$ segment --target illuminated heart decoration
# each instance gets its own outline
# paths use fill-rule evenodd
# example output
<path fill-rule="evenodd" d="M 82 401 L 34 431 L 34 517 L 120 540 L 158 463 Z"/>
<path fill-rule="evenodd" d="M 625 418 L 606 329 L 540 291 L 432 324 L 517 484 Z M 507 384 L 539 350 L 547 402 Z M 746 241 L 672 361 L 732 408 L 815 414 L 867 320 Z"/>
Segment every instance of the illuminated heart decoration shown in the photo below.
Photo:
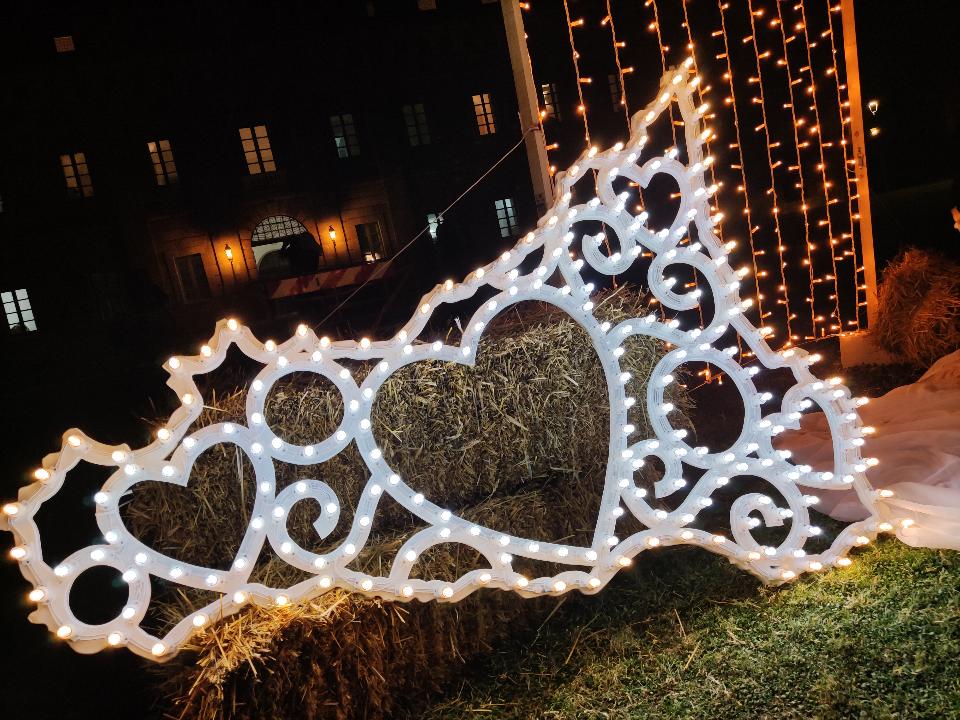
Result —
<path fill-rule="evenodd" d="M 413 316 L 393 339 L 329 342 L 302 325 L 285 343 L 261 342 L 235 320 L 222 320 L 199 356 L 171 358 L 164 366 L 182 403 L 153 443 L 139 449 L 101 445 L 77 430 L 66 432 L 61 452 L 46 457 L 32 484 L 4 509 L 24 577 L 34 584 L 32 621 L 43 623 L 84 653 L 119 644 L 160 661 L 170 658 L 193 630 L 250 604 L 281 605 L 314 597 L 334 587 L 395 600 L 458 601 L 481 587 L 511 590 L 526 596 L 597 591 L 645 548 L 692 543 L 722 555 L 766 582 L 783 582 L 807 571 L 848 563 L 847 550 L 890 528 L 879 520 L 875 494 L 865 479 L 857 405 L 844 387 L 819 381 L 808 370 L 813 359 L 802 349 L 774 352 L 743 314 L 738 279 L 714 230 L 720 216 L 713 213 L 703 171 L 713 160 L 703 155 L 702 107 L 695 107 L 689 62 L 665 75 L 655 101 L 633 118 L 630 140 L 602 153 L 592 149 L 556 179 L 559 200 L 515 247 L 457 284 L 449 282 L 424 296 Z M 493 318 L 515 303 L 533 300 L 558 306 L 584 328 L 601 362 L 610 395 L 610 440 L 605 482 L 596 526 L 590 546 L 563 545 L 510 535 L 470 523 L 409 486 L 387 463 L 371 432 L 371 410 L 379 388 L 399 367 L 432 359 L 473 365 L 482 333 Z M 217 442 L 237 443 L 252 461 L 258 484 L 253 516 L 232 569 L 221 571 L 187 565 L 149 549 L 130 535 L 119 518 L 118 498 L 135 483 L 151 479 L 186 484 L 196 453 Z M 716 365 L 739 390 L 744 406 L 744 425 L 733 445 L 719 452 L 690 446 L 671 424 L 663 393 L 678 365 L 694 361 Z M 346 537 L 325 555 L 309 552 L 291 540 L 285 522 L 293 504 L 308 497 L 321 503 L 315 530 L 324 538 L 334 527 L 341 502 L 325 483 L 304 479 L 276 494 L 272 460 L 311 466 L 333 457 L 354 441 L 370 473 Z M 67 473 L 80 459 L 117 468 L 97 496 L 97 521 L 108 543 L 79 550 L 54 569 L 43 562 L 34 515 L 41 504 L 60 489 Z M 294 446 L 275 436 L 264 419 L 264 402 L 273 384 L 291 371 L 320 374 L 337 387 L 345 403 L 342 423 L 331 436 L 311 445 Z M 590 286 L 580 275 L 585 263 L 601 274 L 621 273 L 634 265 L 643 250 L 655 255 L 648 269 L 648 285 L 663 307 L 680 311 L 698 308 L 705 281 L 716 311 L 708 323 L 688 330 L 650 314 L 611 325 L 594 317 Z M 194 377 L 219 367 L 231 344 L 264 366 L 247 393 L 246 426 L 223 422 L 186 435 L 203 408 Z M 370 576 L 347 568 L 367 541 L 378 502 L 386 494 L 427 525 L 406 538 L 387 576 Z M 130 599 L 119 617 L 99 627 L 80 623 L 69 608 L 69 588 L 80 571 L 98 564 L 118 568 L 130 585 Z M 789 454 L 774 449 L 771 438 L 786 428 L 798 428 L 801 408 L 815 401 L 829 421 L 834 447 L 834 472 L 817 472 L 789 461 Z M 148 574 L 222 594 L 218 600 L 184 618 L 161 640 L 139 627 L 150 600 Z M 646 403 L 655 437 L 634 439 L 627 412 L 636 401 L 625 393 L 629 375 L 619 366 L 625 340 L 638 335 L 655 337 L 670 345 L 648 380 Z M 800 488 L 854 489 L 871 516 L 842 530 L 825 551 L 807 554 L 803 547 L 814 531 L 807 506 L 817 501 Z M 680 189 L 679 209 L 670 225 L 655 231 L 647 227 L 645 211 L 633 216 L 613 184 L 620 177 L 645 187 L 658 172 L 673 176 Z M 735 486 L 738 475 L 762 478 L 781 494 L 788 507 L 778 508 L 770 497 L 751 491 L 731 504 L 731 539 L 690 526 L 718 488 Z M 410 578 L 416 559 L 432 545 L 458 542 L 477 550 L 489 564 L 450 582 Z M 471 299 L 483 287 L 498 291 L 473 314 L 458 345 L 414 343 L 439 305 Z M 637 165 L 648 127 L 676 101 L 684 122 L 687 164 L 681 162 L 675 149 Z M 653 489 L 660 498 L 678 489 L 683 463 L 703 471 L 675 510 L 654 509 L 633 478 L 640 462 L 647 457 L 659 458 L 666 470 Z M 279 556 L 311 577 L 283 590 L 249 583 L 249 571 L 266 538 Z M 790 370 L 796 380 L 777 411 L 761 412 L 769 397 L 753 384 L 760 367 Z M 573 260 L 567 250 L 577 235 L 570 228 L 585 221 L 603 223 L 619 240 L 619 251 L 608 256 L 599 250 L 600 237 L 583 237 L 582 260 Z M 553 577 L 527 578 L 512 569 L 515 555 L 571 566 Z M 664 272 L 669 265 L 685 265 L 700 272 L 701 288 L 678 294 Z M 734 358 L 737 349 L 713 346 L 732 327 L 760 364 L 745 369 Z M 791 524 L 777 547 L 763 547 L 750 532 L 760 524 L 776 526 Z M 598 195 L 585 204 L 572 205 L 572 187 L 589 173 Z M 617 518 L 629 512 L 646 527 L 620 540 L 614 534 Z M 342 360 L 368 361 L 373 366 L 359 386 Z M 542 250 L 541 265 L 521 276 L 521 262 Z M 697 243 L 685 239 L 694 226 Z"/>

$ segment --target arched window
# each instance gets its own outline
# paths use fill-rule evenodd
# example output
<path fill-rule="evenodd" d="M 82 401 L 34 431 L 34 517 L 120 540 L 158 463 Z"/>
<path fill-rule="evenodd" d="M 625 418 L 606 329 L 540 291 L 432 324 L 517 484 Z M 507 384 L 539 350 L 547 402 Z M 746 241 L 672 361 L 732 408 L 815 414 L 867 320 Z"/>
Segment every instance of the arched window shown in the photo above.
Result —
<path fill-rule="evenodd" d="M 316 271 L 321 250 L 315 239 L 303 224 L 289 216 L 276 215 L 266 218 L 259 222 L 252 233 L 251 242 L 255 262 L 260 276 L 273 276 L 312 272 Z"/>

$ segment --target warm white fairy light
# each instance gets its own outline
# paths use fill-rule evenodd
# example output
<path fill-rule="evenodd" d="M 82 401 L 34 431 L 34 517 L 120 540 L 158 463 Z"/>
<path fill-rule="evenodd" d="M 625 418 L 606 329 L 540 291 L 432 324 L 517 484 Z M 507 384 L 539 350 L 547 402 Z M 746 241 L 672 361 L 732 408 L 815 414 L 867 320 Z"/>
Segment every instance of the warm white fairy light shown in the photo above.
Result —
<path fill-rule="evenodd" d="M 754 10 L 752 0 L 747 0 L 751 31 L 750 40 L 754 53 L 757 91 L 762 120 L 762 128 L 768 164 L 770 183 L 768 192 L 772 195 L 772 211 L 775 240 L 779 261 L 779 274 L 781 281 L 779 291 L 785 311 L 786 343 L 787 347 L 799 338 L 793 334 L 791 326 L 792 317 L 785 273 L 786 263 L 784 256 L 785 244 L 782 236 L 779 216 L 780 212 L 775 171 L 781 161 L 774 162 L 772 152 L 774 147 L 779 146 L 779 142 L 774 143 L 768 123 L 763 79 L 762 60 L 770 55 L 769 51 L 761 52 L 758 45 L 755 19 L 763 14 L 762 10 Z"/>
<path fill-rule="evenodd" d="M 579 102 L 577 110 L 582 117 L 584 126 L 584 136 L 586 144 L 589 148 L 591 142 L 587 110 L 583 94 L 583 85 L 592 83 L 592 79 L 583 77 L 580 72 L 580 55 L 576 48 L 573 29 L 584 26 L 585 22 L 582 18 L 571 20 L 570 12 L 567 0 L 563 0 L 563 3 L 568 34 L 568 39 L 572 57 Z"/>
<path fill-rule="evenodd" d="M 786 76 L 789 102 L 787 103 L 791 120 L 795 164 L 787 169 L 794 172 L 797 180 L 795 184 L 799 191 L 804 230 L 804 238 L 805 258 L 803 262 L 807 266 L 808 294 L 804 300 L 808 306 L 811 323 L 811 332 L 802 339 L 808 340 L 817 338 L 816 298 L 813 253 L 813 244 L 810 233 L 809 205 L 807 201 L 807 192 L 804 176 L 801 149 L 810 144 L 806 142 L 801 142 L 799 135 L 801 124 L 798 120 L 798 103 L 794 88 L 798 83 L 794 81 L 794 75 L 789 59 L 789 46 L 796 38 L 788 38 L 784 25 L 781 7 L 779 3 L 775 6 L 776 16 L 769 21 L 769 26 L 778 28 L 780 34 L 782 57 L 777 59 L 777 65 L 783 66 Z"/>
<path fill-rule="evenodd" d="M 717 0 L 721 23 L 721 28 L 713 34 L 722 37 L 724 45 L 723 52 L 717 57 L 725 61 L 726 71 L 723 75 L 730 92 L 724 102 L 732 107 L 735 135 L 733 144 L 737 161 L 730 166 L 739 170 L 741 182 L 738 188 L 743 197 L 744 208 L 743 212 L 746 221 L 748 242 L 753 270 L 754 285 L 760 326 L 764 328 L 766 316 L 763 310 L 763 294 L 760 287 L 761 272 L 757 262 L 758 253 L 755 247 L 754 238 L 756 227 L 752 218 L 746 174 L 742 152 L 740 121 L 735 95 L 733 70 L 727 33 L 725 15 L 728 5 L 724 0 Z"/>
<path fill-rule="evenodd" d="M 834 17 L 841 7 L 827 0 L 827 22 L 822 32 L 809 27 L 806 9 L 813 0 L 778 3 L 772 12 L 754 2 L 740 3 L 716 0 L 721 26 L 709 35 L 722 44 L 715 56 L 725 67 L 725 105 L 738 132 L 729 146 L 732 155 L 729 170 L 737 174 L 743 214 L 749 238 L 761 324 L 774 320 L 768 296 L 776 296 L 776 304 L 804 302 L 806 309 L 786 312 L 794 327 L 779 339 L 783 344 L 832 336 L 859 328 L 859 308 L 867 303 L 860 295 L 867 287 L 860 284 L 864 268 L 860 265 L 856 244 L 859 193 L 851 146 L 849 101 L 841 94 L 846 88 L 837 66 Z M 792 238 L 785 227 L 783 235 L 762 243 L 761 212 L 750 201 L 758 186 L 747 187 L 744 143 L 750 141 L 748 117 L 758 114 L 754 133 L 768 133 L 765 113 L 789 111 L 792 130 L 786 137 L 765 140 L 768 169 L 785 190 L 787 181 L 799 190 L 799 210 L 803 215 L 803 235 Z M 783 274 L 783 263 L 798 255 L 801 249 L 800 265 L 806 272 L 804 297 L 789 283 L 799 281 L 800 273 Z M 737 38 L 731 31 L 727 16 L 741 12 L 750 23 L 749 33 Z M 848 275 L 855 282 L 850 303 L 841 303 L 838 282 Z M 782 108 L 765 107 L 764 87 L 787 99 Z M 781 209 L 774 198 L 768 220 L 776 237 Z M 815 83 L 822 77 L 836 92 L 834 101 L 823 96 Z M 840 130 L 821 124 L 835 110 Z M 747 86 L 734 91 L 733 79 L 735 70 Z M 780 258 L 780 269 L 765 269 L 776 253 Z M 685 31 L 692 45 L 693 31 L 685 14 Z M 750 46 L 749 58 L 735 51 L 739 46 Z M 812 51 L 828 38 L 830 43 L 816 56 Z M 816 173 L 817 181 L 811 185 L 804 177 Z M 830 253 L 830 266 L 826 269 L 824 253 Z M 846 213 L 838 211 L 845 195 Z M 732 52 L 741 58 L 735 63 L 731 61 Z M 831 163 L 832 152 L 842 156 Z M 804 318 L 810 312 L 809 330 Z M 829 302 L 830 311 L 821 310 Z"/>
<path fill-rule="evenodd" d="M 40 475 L 4 508 L 3 526 L 13 532 L 22 573 L 35 586 L 29 597 L 38 604 L 31 616 L 85 653 L 120 644 L 143 656 L 167 661 L 192 633 L 250 604 L 279 608 L 336 588 L 390 599 L 456 602 L 481 587 L 511 590 L 526 596 L 574 591 L 596 592 L 643 550 L 684 543 L 709 548 L 769 583 L 783 582 L 813 569 L 846 565 L 845 552 L 883 530 L 876 504 L 880 497 L 865 481 L 866 462 L 850 439 L 861 436 L 855 401 L 837 385 L 819 382 L 808 370 L 812 360 L 803 350 L 775 353 L 745 316 L 726 248 L 717 236 L 706 186 L 702 132 L 688 63 L 665 74 L 655 102 L 634 116 L 629 141 L 604 152 L 585 153 L 568 172 L 557 175 L 558 202 L 514 249 L 460 283 L 428 292 L 402 331 L 389 341 L 331 341 L 305 329 L 281 344 L 260 341 L 239 322 L 222 321 L 201 355 L 172 357 L 166 365 L 174 392 L 193 401 L 181 404 L 152 443 L 138 449 L 104 445 L 73 429 L 65 434 L 60 453 L 46 457 Z M 515 303 L 534 300 L 554 304 L 584 328 L 605 372 L 611 409 L 609 461 L 599 515 L 590 545 L 579 546 L 518 537 L 473 524 L 407 484 L 390 466 L 370 431 L 373 400 L 383 383 L 406 364 L 435 359 L 472 366 L 482 333 L 492 320 Z M 179 561 L 139 542 L 122 523 L 118 503 L 141 481 L 188 485 L 193 463 L 207 448 L 229 442 L 246 455 L 258 481 L 250 521 L 230 570 L 211 569 Z M 705 327 L 681 328 L 678 319 L 663 322 L 653 315 L 629 319 L 613 326 L 596 318 L 582 268 L 613 276 L 632 266 L 642 249 L 653 255 L 649 285 L 661 305 L 672 310 L 694 310 L 702 295 L 671 288 L 664 271 L 668 265 L 684 264 L 699 271 L 717 312 Z M 671 427 L 664 395 L 680 366 L 691 361 L 718 366 L 744 398 L 744 425 L 734 445 L 716 452 L 688 445 L 685 432 Z M 309 498 L 322 509 L 313 526 L 322 540 L 336 528 L 343 503 L 325 482 L 305 478 L 277 492 L 274 460 L 308 466 L 324 462 L 355 442 L 370 477 L 354 508 L 352 525 L 336 547 L 318 555 L 292 540 L 285 525 L 294 505 Z M 60 490 L 69 471 L 82 460 L 114 469 L 97 494 L 96 520 L 106 542 L 78 550 L 53 568 L 44 562 L 35 516 L 40 506 Z M 263 412 L 267 395 L 277 380 L 295 371 L 321 375 L 339 389 L 346 411 L 332 436 L 305 447 L 276 437 Z M 263 366 L 246 397 L 246 423 L 217 423 L 189 432 L 204 407 L 194 376 L 216 370 L 232 345 Z M 399 549 L 387 577 L 370 576 L 347 567 L 368 540 L 380 500 L 387 495 L 424 523 Z M 795 428 L 807 400 L 823 409 L 834 433 L 835 465 L 829 474 L 791 463 L 787 453 L 775 451 L 770 440 L 776 429 Z M 76 618 L 68 601 L 73 580 L 94 565 L 116 568 L 128 585 L 129 600 L 117 619 L 91 626 Z M 661 339 L 668 350 L 650 375 L 645 401 L 655 437 L 631 440 L 634 397 L 628 397 L 621 360 L 624 340 L 640 335 Z M 849 526 L 823 552 L 807 554 L 802 547 L 818 531 L 809 521 L 810 489 L 854 489 L 871 517 Z M 671 226 L 657 231 L 626 209 L 613 189 L 613 178 L 626 177 L 645 187 L 658 172 L 673 176 L 680 189 L 680 208 Z M 149 606 L 151 574 L 219 595 L 213 602 L 185 617 L 160 639 L 139 626 Z M 748 493 L 733 500 L 729 536 L 687 528 L 719 490 L 740 474 L 766 479 L 786 507 L 780 507 L 767 495 Z M 456 542 L 478 550 L 489 565 L 450 582 L 413 578 L 416 561 L 434 544 Z M 482 287 L 500 291 L 474 313 L 459 344 L 415 343 L 438 307 L 473 297 Z M 712 343 L 733 328 L 755 357 L 754 367 L 785 368 L 797 381 L 775 409 L 732 353 Z M 670 151 L 636 165 L 648 126 L 675 102 L 683 119 L 688 157 L 686 166 Z M 266 541 L 287 562 L 315 578 L 287 588 L 269 589 L 249 579 Z M 603 255 L 592 243 L 583 243 L 583 258 L 574 260 L 564 251 L 574 223 L 601 221 L 621 240 L 619 257 Z M 688 494 L 673 511 L 654 508 L 633 477 L 646 458 L 659 458 L 667 471 L 652 492 L 659 499 L 684 488 Z M 516 556 L 570 566 L 554 577 L 526 578 L 512 568 Z M 596 175 L 597 201 L 569 207 L 573 184 Z M 751 533 L 758 526 L 789 526 L 780 545 L 761 547 Z M 359 382 L 340 361 L 370 360 L 380 368 Z M 616 523 L 628 512 L 647 529 L 619 538 Z M 542 251 L 542 268 L 521 276 L 519 267 L 529 254 Z M 677 230 L 694 224 L 699 243 L 683 246 Z M 683 463 L 705 471 L 696 481 L 684 480 Z M 560 287 L 543 281 L 558 274 Z"/>

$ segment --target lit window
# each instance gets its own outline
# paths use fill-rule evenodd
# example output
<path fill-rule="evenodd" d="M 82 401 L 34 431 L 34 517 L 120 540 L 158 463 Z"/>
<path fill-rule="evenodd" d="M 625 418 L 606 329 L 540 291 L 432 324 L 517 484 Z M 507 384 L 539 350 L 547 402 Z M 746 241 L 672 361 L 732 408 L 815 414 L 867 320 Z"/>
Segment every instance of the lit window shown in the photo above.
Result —
<path fill-rule="evenodd" d="M 185 302 L 194 302 L 210 298 L 211 293 L 201 254 L 197 253 L 185 256 L 177 257 L 175 261 L 177 273 L 179 278 L 182 297 Z"/>
<path fill-rule="evenodd" d="M 540 86 L 543 95 L 544 109 L 548 117 L 552 117 L 558 121 L 562 120 L 558 103 L 558 97 L 556 84 L 552 83 L 545 83 Z"/>
<path fill-rule="evenodd" d="M 428 231 L 431 237 L 435 240 L 437 239 L 437 234 L 440 221 L 437 214 L 433 213 L 427 214 Z"/>
<path fill-rule="evenodd" d="M 406 105 L 402 108 L 407 130 L 409 142 L 411 146 L 416 146 L 430 144 L 430 139 L 426 116 L 424 108 L 420 102 L 412 105 Z"/>
<path fill-rule="evenodd" d="M 64 154 L 60 156 L 61 164 L 69 196 L 77 198 L 82 197 L 91 197 L 94 193 L 87 163 L 85 157 L 85 153 L 80 152 L 71 154 Z"/>
<path fill-rule="evenodd" d="M 155 175 L 155 179 L 158 186 L 163 186 L 171 184 L 175 184 L 178 180 L 177 172 L 171 146 L 169 140 L 161 139 L 162 140 L 148 142 L 147 147 L 153 167 Z"/>
<path fill-rule="evenodd" d="M 373 262 L 382 259 L 384 254 L 383 242 L 378 222 L 369 222 L 355 225 L 356 229 L 361 256 L 365 262 Z"/>
<path fill-rule="evenodd" d="M 64 53 L 73 52 L 75 49 L 74 41 L 72 36 L 60 36 L 54 38 L 55 48 L 57 53 Z"/>
<path fill-rule="evenodd" d="M 37 327 L 32 309 L 26 289 L 18 289 L 14 291 L 5 291 L 0 294 L 9 331 L 13 333 L 20 333 L 37 331 Z"/>
<path fill-rule="evenodd" d="M 357 131 L 352 114 L 343 114 L 329 117 L 338 155 L 341 159 L 358 156 L 360 153 L 360 149 Z"/>
<path fill-rule="evenodd" d="M 513 198 L 506 198 L 495 201 L 495 205 L 501 236 L 505 238 L 514 237 L 518 231 L 518 225 L 515 210 Z"/>
<path fill-rule="evenodd" d="M 480 135 L 492 134 L 496 132 L 493 113 L 489 95 L 485 93 L 472 96 L 479 132 Z"/>
<path fill-rule="evenodd" d="M 417 0 L 418 9 L 423 10 L 436 10 L 437 5 L 435 0 Z"/>
<path fill-rule="evenodd" d="M 608 74 L 608 85 L 612 103 L 614 110 L 621 110 L 623 98 L 622 96 L 620 83 L 616 74 Z"/>
<path fill-rule="evenodd" d="M 276 166 L 267 130 L 263 124 L 252 128 L 240 128 L 239 132 L 242 143 L 246 163 L 250 175 L 275 172 Z"/>

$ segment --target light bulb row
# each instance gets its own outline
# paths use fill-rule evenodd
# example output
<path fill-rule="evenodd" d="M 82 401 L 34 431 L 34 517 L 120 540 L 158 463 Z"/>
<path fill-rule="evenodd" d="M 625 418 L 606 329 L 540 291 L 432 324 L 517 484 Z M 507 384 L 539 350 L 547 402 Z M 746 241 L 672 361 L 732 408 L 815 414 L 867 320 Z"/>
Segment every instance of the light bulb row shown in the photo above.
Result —
<path fill-rule="evenodd" d="M 165 364 L 181 405 L 146 447 L 101 445 L 78 431 L 66 432 L 60 455 L 49 457 L 19 500 L 4 507 L 5 521 L 15 532 L 21 569 L 35 587 L 39 620 L 80 648 L 124 645 L 144 655 L 166 659 L 193 633 L 250 602 L 283 607 L 336 587 L 397 600 L 457 601 L 479 588 L 498 588 L 526 594 L 598 591 L 640 551 L 677 543 L 695 544 L 721 554 L 769 582 L 779 582 L 806 571 L 837 564 L 849 550 L 883 530 L 874 520 L 850 527 L 820 555 L 799 555 L 806 538 L 816 534 L 806 512 L 812 498 L 798 490 L 797 482 L 820 482 L 823 489 L 854 488 L 870 511 L 876 498 L 862 476 L 869 464 L 859 458 L 861 430 L 852 399 L 836 383 L 821 383 L 808 371 L 812 359 L 799 349 L 790 355 L 774 353 L 744 314 L 752 305 L 738 296 L 740 276 L 729 264 L 729 247 L 716 236 L 721 213 L 710 204 L 717 188 L 704 177 L 713 160 L 702 151 L 711 136 L 702 130 L 696 78 L 690 79 L 690 63 L 665 75 L 654 103 L 633 117 L 630 140 L 605 151 L 588 149 L 568 171 L 557 175 L 558 199 L 553 208 L 511 250 L 458 282 L 445 282 L 423 297 L 406 326 L 388 340 L 331 341 L 301 324 L 287 342 L 261 341 L 235 319 L 224 320 L 196 356 L 174 356 Z M 497 315 L 516 303 L 533 300 L 556 305 L 584 328 L 606 376 L 611 408 L 610 451 L 605 492 L 591 543 L 581 546 L 548 543 L 503 533 L 472 523 L 407 484 L 392 468 L 372 433 L 372 406 L 381 385 L 406 364 L 436 359 L 472 366 L 483 332 Z M 140 543 L 124 528 L 117 503 L 141 481 L 159 481 L 187 485 L 195 458 L 218 442 L 235 444 L 248 458 L 258 479 L 251 520 L 231 568 L 221 571 L 180 562 Z M 704 361 L 720 367 L 740 391 L 746 412 L 741 436 L 731 448 L 716 451 L 689 445 L 686 431 L 669 424 L 673 407 L 663 394 L 676 380 L 679 365 Z M 336 527 L 342 504 L 326 483 L 304 478 L 277 492 L 273 459 L 310 466 L 333 456 L 352 440 L 370 473 L 345 536 L 331 552 L 310 554 L 290 538 L 286 522 L 295 503 L 311 499 L 321 508 L 314 526 L 320 538 L 327 538 Z M 67 473 L 82 459 L 114 469 L 95 497 L 96 518 L 107 544 L 82 549 L 51 569 L 43 560 L 33 513 L 62 486 Z M 265 399 L 276 381 L 294 371 L 325 376 L 341 393 L 345 409 L 340 427 L 328 438 L 307 446 L 294 445 L 273 434 L 265 415 Z M 698 308 L 704 292 L 712 293 L 716 316 L 703 327 L 683 328 L 679 320 L 650 314 L 613 325 L 596 317 L 592 285 L 581 277 L 585 267 L 608 274 L 633 264 L 644 250 L 654 254 L 649 273 L 651 289 L 663 307 L 674 310 Z M 790 523 L 786 538 L 776 547 L 753 546 L 754 516 L 731 508 L 732 538 L 688 527 L 712 501 L 711 494 L 744 473 L 764 478 L 785 498 L 786 508 L 767 508 L 767 524 Z M 246 423 L 220 423 L 186 434 L 204 407 L 194 377 L 217 369 L 232 346 L 264 365 L 248 392 Z M 771 438 L 796 423 L 806 397 L 818 403 L 834 424 L 838 465 L 830 478 L 789 462 L 789 455 L 773 449 Z M 400 549 L 387 577 L 372 577 L 348 568 L 368 540 L 380 499 L 387 495 L 427 524 Z M 119 617 L 99 628 L 80 624 L 68 606 L 71 583 L 94 564 L 115 567 L 130 587 L 130 599 Z M 221 594 L 221 599 L 183 618 L 165 638 L 152 637 L 137 625 L 149 606 L 151 574 Z M 643 185 L 659 172 L 673 176 L 680 188 L 680 209 L 669 227 L 651 229 L 643 210 L 634 216 L 612 182 L 621 176 Z M 657 338 L 670 347 L 647 381 L 646 405 L 655 436 L 636 440 L 638 402 L 628 392 L 633 375 L 622 366 L 626 342 L 637 334 Z M 449 583 L 410 578 L 412 566 L 433 544 L 458 542 L 480 551 L 489 565 Z M 419 340 L 438 306 L 470 299 L 487 286 L 499 291 L 475 310 L 458 345 Z M 649 454 L 660 458 L 668 470 L 653 491 L 661 497 L 687 488 L 682 463 L 706 470 L 674 513 L 652 507 L 633 477 Z M 639 165 L 649 124 L 668 112 L 675 101 L 684 120 L 688 164 L 680 163 L 676 147 Z M 269 589 L 248 581 L 256 559 L 267 541 L 285 561 L 311 574 L 310 580 L 288 588 Z M 594 241 L 581 243 L 584 258 L 569 256 L 578 222 L 603 221 L 621 242 L 619 257 L 601 256 Z M 779 407 L 765 414 L 762 408 L 774 399 L 752 384 L 760 366 L 791 369 L 798 382 Z M 544 578 L 527 578 L 513 569 L 516 556 L 587 567 Z M 666 270 L 671 263 L 694 267 L 706 280 L 704 287 L 680 288 Z M 759 363 L 745 369 L 734 360 L 739 347 L 715 347 L 732 328 Z M 595 179 L 596 198 L 571 207 L 574 184 Z M 648 527 L 621 539 L 616 524 L 628 511 Z M 373 368 L 360 383 L 340 360 L 368 360 Z M 544 254 L 540 264 L 522 275 L 520 265 L 532 252 Z M 677 231 L 695 225 L 698 242 Z"/>

